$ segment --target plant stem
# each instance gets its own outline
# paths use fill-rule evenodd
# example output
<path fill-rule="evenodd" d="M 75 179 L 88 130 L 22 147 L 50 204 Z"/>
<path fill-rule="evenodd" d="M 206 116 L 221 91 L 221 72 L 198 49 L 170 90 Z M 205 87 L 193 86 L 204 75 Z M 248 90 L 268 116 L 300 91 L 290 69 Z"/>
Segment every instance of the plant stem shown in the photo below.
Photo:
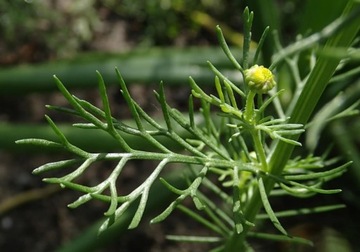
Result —
<path fill-rule="evenodd" d="M 254 102 L 254 98 L 256 94 L 256 93 L 251 90 L 248 91 L 246 102 L 244 116 L 245 120 L 249 122 L 249 124 L 253 124 L 254 123 L 255 115 Z"/>
<path fill-rule="evenodd" d="M 266 157 L 262 144 L 260 131 L 254 127 L 250 128 L 250 133 L 252 137 L 254 144 L 255 151 L 257 155 L 258 160 L 261 164 L 262 168 L 263 171 L 267 171 L 268 166 L 267 164 Z M 246 102 L 244 116 L 244 118 L 250 125 L 255 126 L 256 122 L 255 114 L 254 99 L 256 93 L 251 90 L 248 91 Z"/>
<path fill-rule="evenodd" d="M 267 172 L 268 170 L 268 165 L 266 160 L 266 156 L 264 150 L 261 140 L 261 132 L 259 131 L 260 130 L 254 129 L 251 133 L 254 144 L 255 151 L 257 155 L 258 160 L 261 164 L 262 168 L 263 171 Z"/>

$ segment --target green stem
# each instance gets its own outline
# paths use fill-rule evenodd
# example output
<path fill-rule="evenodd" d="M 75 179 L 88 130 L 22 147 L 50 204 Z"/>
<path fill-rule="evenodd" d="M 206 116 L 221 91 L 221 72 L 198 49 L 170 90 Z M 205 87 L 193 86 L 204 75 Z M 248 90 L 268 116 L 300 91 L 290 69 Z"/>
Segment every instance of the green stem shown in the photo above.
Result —
<path fill-rule="evenodd" d="M 263 171 L 267 171 L 268 167 L 264 150 L 261 139 L 261 132 L 254 127 L 250 128 L 250 133 L 252 137 L 254 144 L 255 151 L 257 155 L 258 160 L 261 164 L 262 168 Z M 244 118 L 250 125 L 255 126 L 256 122 L 256 118 L 254 102 L 254 98 L 256 94 L 256 93 L 251 90 L 250 89 L 247 95 L 247 98 L 245 107 Z"/>
<path fill-rule="evenodd" d="M 127 53 L 121 54 L 102 54 L 96 53 L 82 54 L 72 59 L 47 62 L 40 64 L 15 66 L 15 67 L 0 68 L 0 85 L 1 95 L 7 95 L 11 94 L 22 95 L 29 93 L 54 91 L 57 87 L 53 84 L 52 73 L 56 74 L 63 83 L 67 83 L 67 88 L 92 88 L 97 86 L 97 77 L 94 73 L 96 69 L 101 72 L 105 82 L 111 84 L 118 83 L 114 70 L 114 66 L 119 66 L 123 76 L 127 83 L 137 83 L 144 84 L 157 83 L 162 79 L 167 86 L 176 86 L 186 84 L 189 74 L 201 85 L 205 85 L 213 83 L 214 76 L 208 71 L 207 64 L 204 64 L 207 60 L 212 62 L 220 70 L 227 69 L 234 77 L 237 70 L 232 71 L 228 70 L 230 65 L 228 59 L 224 54 L 221 48 L 209 47 L 194 47 L 185 49 L 173 48 L 159 48 L 141 49 Z M 230 48 L 235 55 L 241 55 L 242 50 L 235 48 Z M 194 72 L 194 66 L 198 68 Z M 251 49 L 251 53 L 255 50 Z"/>
<path fill-rule="evenodd" d="M 247 95 L 246 103 L 245 107 L 244 118 L 249 124 L 253 124 L 255 117 L 254 99 L 256 93 L 251 90 L 250 89 Z"/>
<path fill-rule="evenodd" d="M 261 133 L 259 130 L 255 129 L 251 132 L 251 133 L 254 144 L 255 151 L 259 162 L 261 163 L 262 169 L 263 171 L 267 172 L 268 170 L 268 164 L 267 164 L 265 152 L 262 144 L 261 137 Z"/>

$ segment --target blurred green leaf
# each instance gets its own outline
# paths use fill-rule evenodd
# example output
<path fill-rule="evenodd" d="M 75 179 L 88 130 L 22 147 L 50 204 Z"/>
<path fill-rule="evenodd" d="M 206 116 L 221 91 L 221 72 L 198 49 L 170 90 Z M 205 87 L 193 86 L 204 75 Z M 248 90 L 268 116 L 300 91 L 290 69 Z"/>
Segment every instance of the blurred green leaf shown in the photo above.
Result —
<path fill-rule="evenodd" d="M 22 94 L 30 92 L 46 91 L 55 90 L 56 86 L 52 78 L 52 74 L 56 74 L 69 88 L 77 88 L 96 87 L 98 82 L 95 70 L 101 72 L 105 82 L 109 84 L 117 83 L 116 75 L 114 73 L 114 68 L 118 67 L 123 74 L 124 79 L 129 83 L 158 83 L 163 80 L 166 85 L 187 85 L 189 75 L 193 76 L 200 84 L 212 84 L 213 80 L 213 75 L 206 63 L 208 59 L 218 68 L 224 71 L 230 79 L 240 81 L 240 74 L 232 69 L 226 57 L 220 48 L 204 47 L 185 48 L 184 49 L 172 48 L 156 48 L 145 50 L 140 50 L 122 54 L 85 54 L 73 59 L 54 62 L 49 62 L 36 65 L 25 65 L 17 67 L 0 69 L 0 85 L 1 95 L 12 94 Z M 241 51 L 235 48 L 232 52 L 236 55 L 238 59 L 241 59 Z"/>

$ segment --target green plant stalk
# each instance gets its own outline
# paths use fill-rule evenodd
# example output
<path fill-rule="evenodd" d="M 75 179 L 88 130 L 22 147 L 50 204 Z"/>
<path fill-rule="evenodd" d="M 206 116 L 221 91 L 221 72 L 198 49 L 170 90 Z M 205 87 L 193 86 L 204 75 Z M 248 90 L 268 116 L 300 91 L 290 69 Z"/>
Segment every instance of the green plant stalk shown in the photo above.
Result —
<path fill-rule="evenodd" d="M 261 134 L 260 130 L 254 129 L 252 130 L 251 131 L 251 135 L 254 143 L 255 151 L 257 155 L 258 160 L 261 164 L 262 170 L 266 172 L 268 172 L 268 166 L 265 153 L 263 147 L 263 145 L 261 139 Z"/>
<path fill-rule="evenodd" d="M 256 93 L 251 90 L 250 89 L 247 95 L 245 108 L 244 117 L 249 123 L 253 123 L 255 118 L 255 117 L 254 98 L 256 94 Z"/>
<path fill-rule="evenodd" d="M 329 59 L 328 57 L 320 56 L 306 83 L 302 92 L 295 106 L 290 118 L 289 123 L 299 123 L 306 124 L 312 113 L 316 105 L 340 61 L 339 59 Z M 293 151 L 294 147 L 295 146 L 279 141 L 276 145 L 269 161 L 269 172 L 274 175 L 279 175 L 283 170 Z M 357 33 L 360 26 L 360 16 L 358 16 L 334 36 L 328 39 L 325 48 L 342 47 L 349 47 Z M 246 226 L 241 234 L 237 234 L 235 230 L 225 245 L 225 251 L 245 251 L 245 240 L 250 227 Z M 251 200 L 246 205 L 244 211 L 245 218 L 252 223 L 262 206 L 260 194 L 257 188 Z M 354 10 L 359 7 L 360 3 L 353 1 L 349 1 L 343 12 L 343 16 L 347 15 Z M 275 183 L 272 179 L 264 178 L 264 183 L 267 194 L 273 189 Z M 298 139 L 299 135 L 293 137 L 294 141 Z"/>
<path fill-rule="evenodd" d="M 250 133 L 253 140 L 255 151 L 257 154 L 258 161 L 261 163 L 262 170 L 267 172 L 268 171 L 268 167 L 265 154 L 262 143 L 260 130 L 259 130 L 254 127 L 250 129 Z M 254 124 L 255 122 L 255 116 L 254 99 L 256 94 L 253 90 L 249 90 L 246 101 L 246 103 L 244 115 L 245 120 L 247 120 L 250 124 Z"/>
<path fill-rule="evenodd" d="M 230 75 L 230 79 L 239 79 L 236 71 L 231 70 L 231 64 L 220 48 L 207 48 L 193 47 L 188 49 L 167 48 L 163 49 L 155 48 L 144 50 L 139 50 L 127 53 L 121 54 L 110 53 L 104 54 L 95 53 L 83 54 L 75 58 L 53 62 L 47 62 L 43 64 L 23 65 L 16 67 L 4 68 L 0 68 L 0 95 L 16 94 L 16 95 L 34 92 L 44 92 L 56 90 L 56 85 L 53 85 L 52 73 L 57 75 L 62 82 L 67 83 L 67 88 L 89 88 L 98 86 L 97 75 L 93 73 L 95 68 L 100 72 L 104 78 L 105 83 L 110 84 L 119 83 L 114 73 L 114 67 L 118 67 L 121 71 L 125 80 L 129 83 L 158 83 L 162 80 L 167 86 L 178 85 L 182 85 L 188 81 L 186 77 L 190 75 L 197 79 L 198 83 L 206 85 L 213 82 L 213 74 L 209 70 L 206 61 L 209 60 L 221 70 L 229 71 Z M 242 50 L 234 48 L 231 50 L 241 58 L 241 54 Z M 252 49 L 250 53 L 255 53 Z"/>

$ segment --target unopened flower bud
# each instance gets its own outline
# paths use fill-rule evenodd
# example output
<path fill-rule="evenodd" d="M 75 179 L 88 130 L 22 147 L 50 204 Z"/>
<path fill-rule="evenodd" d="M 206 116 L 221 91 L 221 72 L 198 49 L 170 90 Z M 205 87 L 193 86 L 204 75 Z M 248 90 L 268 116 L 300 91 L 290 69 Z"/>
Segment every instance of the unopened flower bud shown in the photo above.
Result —
<path fill-rule="evenodd" d="M 250 68 L 246 70 L 245 71 L 245 81 L 248 86 L 250 90 L 259 94 L 266 93 L 273 88 L 276 84 L 275 79 L 274 81 L 274 76 L 271 71 L 263 66 L 262 66 L 255 65 Z"/>

